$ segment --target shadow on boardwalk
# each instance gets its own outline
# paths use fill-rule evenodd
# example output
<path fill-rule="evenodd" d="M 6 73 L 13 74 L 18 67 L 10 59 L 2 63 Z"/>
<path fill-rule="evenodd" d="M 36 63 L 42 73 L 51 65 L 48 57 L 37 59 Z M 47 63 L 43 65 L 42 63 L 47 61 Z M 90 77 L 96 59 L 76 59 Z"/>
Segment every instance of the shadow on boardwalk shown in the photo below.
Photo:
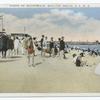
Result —
<path fill-rule="evenodd" d="M 22 56 L 11 56 L 13 57 L 9 57 L 12 58 L 22 58 Z"/>
<path fill-rule="evenodd" d="M 10 60 L 6 59 L 2 59 L 4 60 L 0 60 L 0 63 L 4 63 L 16 61 L 14 58 L 14 60 L 8 59 Z"/>
<path fill-rule="evenodd" d="M 20 56 L 14 56 L 6 58 L 1 58 L 0 61 L 0 63 L 4 63 L 17 61 L 19 58 L 23 58 Z M 18 59 L 17 60 L 17 58 L 18 58 Z"/>

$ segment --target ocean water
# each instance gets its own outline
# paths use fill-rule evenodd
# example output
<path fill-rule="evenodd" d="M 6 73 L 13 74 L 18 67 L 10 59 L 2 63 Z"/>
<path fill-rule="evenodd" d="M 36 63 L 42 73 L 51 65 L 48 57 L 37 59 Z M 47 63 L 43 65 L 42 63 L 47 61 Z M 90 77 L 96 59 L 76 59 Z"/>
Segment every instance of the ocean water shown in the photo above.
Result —
<path fill-rule="evenodd" d="M 100 44 L 96 45 L 69 45 L 69 47 L 78 47 L 78 48 L 87 50 L 89 48 L 91 50 L 96 50 L 100 51 Z"/>

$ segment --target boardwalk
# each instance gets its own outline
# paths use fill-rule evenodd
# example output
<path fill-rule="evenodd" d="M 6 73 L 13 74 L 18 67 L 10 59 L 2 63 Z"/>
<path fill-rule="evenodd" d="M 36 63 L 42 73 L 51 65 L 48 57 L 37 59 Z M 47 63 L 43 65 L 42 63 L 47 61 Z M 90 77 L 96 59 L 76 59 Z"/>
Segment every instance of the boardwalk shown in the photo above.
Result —
<path fill-rule="evenodd" d="M 94 74 L 94 70 L 95 68 L 94 64 L 92 67 L 76 67 L 72 62 L 72 58 L 70 57 L 67 59 L 66 60 L 61 58 L 46 58 L 38 56 L 35 57 L 35 62 L 36 66 L 35 67 L 31 67 L 27 66 L 27 60 L 25 56 L 18 56 L 16 57 L 4 59 L 0 59 L 0 93 L 45 93 L 56 93 L 54 92 L 60 93 L 58 92 L 65 93 L 71 93 L 86 92 L 91 92 L 91 93 L 95 92 L 99 93 L 100 91 L 100 76 Z M 98 59 L 98 63 L 100 58 L 96 58 L 94 59 Z M 91 58 L 93 63 L 93 60 L 94 58 Z"/>

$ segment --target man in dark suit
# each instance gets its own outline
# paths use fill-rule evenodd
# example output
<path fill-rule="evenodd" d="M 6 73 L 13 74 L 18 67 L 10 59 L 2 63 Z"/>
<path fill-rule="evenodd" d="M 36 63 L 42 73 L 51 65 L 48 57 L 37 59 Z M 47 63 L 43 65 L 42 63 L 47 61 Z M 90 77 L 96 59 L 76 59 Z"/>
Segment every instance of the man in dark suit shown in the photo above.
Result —
<path fill-rule="evenodd" d="M 63 58 L 66 59 L 65 52 L 65 44 L 64 37 L 62 35 L 60 42 L 60 51 L 63 51 Z"/>
<path fill-rule="evenodd" d="M 42 37 L 40 41 L 41 47 L 41 57 L 43 52 L 43 47 L 44 35 L 42 35 Z"/>

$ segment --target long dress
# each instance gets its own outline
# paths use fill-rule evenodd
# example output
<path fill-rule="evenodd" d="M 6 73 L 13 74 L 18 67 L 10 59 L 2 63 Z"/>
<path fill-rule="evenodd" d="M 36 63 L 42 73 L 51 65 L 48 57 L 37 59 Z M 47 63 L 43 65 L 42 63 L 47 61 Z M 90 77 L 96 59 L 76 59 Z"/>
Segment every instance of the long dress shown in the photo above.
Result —
<path fill-rule="evenodd" d="M 95 74 L 100 75 L 100 63 L 96 66 L 95 73 Z"/>
<path fill-rule="evenodd" d="M 15 39 L 14 44 L 14 49 L 17 50 L 19 46 L 19 40 L 17 39 Z"/>
<path fill-rule="evenodd" d="M 46 51 L 47 47 L 47 41 L 48 40 L 44 39 L 43 44 L 43 49 L 45 49 Z"/>

